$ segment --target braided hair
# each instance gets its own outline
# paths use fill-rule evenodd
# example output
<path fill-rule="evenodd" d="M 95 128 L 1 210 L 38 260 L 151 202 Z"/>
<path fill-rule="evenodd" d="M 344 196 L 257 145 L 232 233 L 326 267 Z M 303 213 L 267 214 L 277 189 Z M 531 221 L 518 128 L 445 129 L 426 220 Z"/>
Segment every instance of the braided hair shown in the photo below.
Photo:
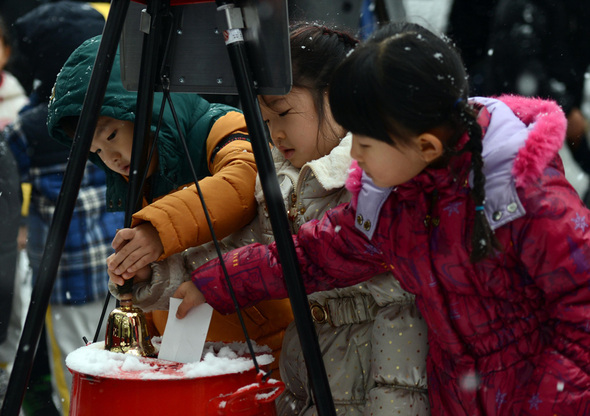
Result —
<path fill-rule="evenodd" d="M 471 152 L 471 163 L 473 174 L 473 186 L 470 194 L 475 204 L 475 215 L 471 240 L 471 249 L 470 260 L 474 263 L 492 255 L 495 249 L 501 249 L 501 246 L 489 224 L 485 215 L 484 207 L 485 199 L 485 183 L 486 179 L 483 173 L 482 140 L 482 132 L 481 128 L 477 122 L 475 110 L 465 101 L 461 99 L 457 102 L 457 112 L 462 125 L 465 126 L 469 139 L 464 150 Z"/>
<path fill-rule="evenodd" d="M 471 196 L 475 204 L 475 217 L 472 235 L 470 260 L 476 262 L 491 255 L 500 246 L 484 214 L 485 195 L 482 150 L 482 131 L 477 121 L 477 112 L 468 101 L 468 78 L 460 55 L 448 40 L 438 36 L 416 23 L 398 22 L 380 28 L 366 43 L 359 47 L 339 66 L 330 83 L 330 104 L 335 120 L 349 131 L 385 142 L 395 147 L 406 145 L 416 136 L 436 128 L 444 127 L 454 133 L 443 143 L 445 152 L 434 164 L 448 163 L 451 157 L 467 151 L 471 153 L 471 162 L 474 178 Z M 460 151 L 456 151 L 459 140 L 466 133 L 470 138 Z"/>

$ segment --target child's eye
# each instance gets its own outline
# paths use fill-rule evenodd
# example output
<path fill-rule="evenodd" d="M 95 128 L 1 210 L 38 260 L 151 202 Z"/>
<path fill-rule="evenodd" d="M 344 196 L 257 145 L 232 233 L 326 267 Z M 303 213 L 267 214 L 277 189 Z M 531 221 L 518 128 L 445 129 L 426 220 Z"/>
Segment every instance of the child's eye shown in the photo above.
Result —
<path fill-rule="evenodd" d="M 108 136 L 107 139 L 109 141 L 115 138 L 116 134 L 116 131 L 112 132 L 114 133 L 110 133 L 112 134 Z"/>
<path fill-rule="evenodd" d="M 101 151 L 101 149 L 97 149 L 94 153 L 97 155 L 99 155 Z"/>
<path fill-rule="evenodd" d="M 287 110 L 279 114 L 278 113 L 279 117 L 281 117 L 285 116 L 292 110 L 288 109 L 290 110 Z"/>

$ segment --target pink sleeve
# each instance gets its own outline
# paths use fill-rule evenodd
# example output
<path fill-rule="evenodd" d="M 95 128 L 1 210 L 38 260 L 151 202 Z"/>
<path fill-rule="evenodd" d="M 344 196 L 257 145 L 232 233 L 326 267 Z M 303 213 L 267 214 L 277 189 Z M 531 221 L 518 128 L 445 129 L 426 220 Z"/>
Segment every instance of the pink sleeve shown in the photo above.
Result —
<path fill-rule="evenodd" d="M 354 228 L 354 213 L 348 205 L 342 205 L 326 213 L 321 220 L 311 221 L 302 226 L 297 236 L 293 237 L 302 276 L 307 293 L 348 286 L 368 279 L 376 274 L 384 271 L 381 259 L 364 236 Z M 233 290 L 241 307 L 247 307 L 265 299 L 280 299 L 288 296 L 275 242 L 268 246 L 253 244 L 232 251 L 223 256 L 224 263 L 231 280 Z M 192 275 L 193 282 L 205 296 L 209 304 L 221 313 L 232 313 L 234 309 L 227 283 L 219 259 L 215 259 L 198 268 Z"/>

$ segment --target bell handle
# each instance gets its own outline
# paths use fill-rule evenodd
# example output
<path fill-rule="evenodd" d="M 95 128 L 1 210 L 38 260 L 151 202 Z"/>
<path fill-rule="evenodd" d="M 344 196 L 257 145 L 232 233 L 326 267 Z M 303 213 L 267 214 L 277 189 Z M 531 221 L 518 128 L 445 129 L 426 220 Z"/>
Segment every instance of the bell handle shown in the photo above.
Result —
<path fill-rule="evenodd" d="M 127 280 L 126 279 L 123 285 L 117 285 L 118 293 L 120 296 L 120 300 L 123 300 L 123 298 L 129 298 L 126 296 L 122 296 L 125 295 L 132 295 L 133 287 L 133 278 L 131 278 Z"/>

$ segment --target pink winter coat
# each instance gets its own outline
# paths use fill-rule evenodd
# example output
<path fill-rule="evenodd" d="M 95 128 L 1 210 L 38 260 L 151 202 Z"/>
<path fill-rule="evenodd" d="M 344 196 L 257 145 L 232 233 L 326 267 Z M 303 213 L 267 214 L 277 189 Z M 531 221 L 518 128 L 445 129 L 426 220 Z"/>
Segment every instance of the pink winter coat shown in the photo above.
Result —
<path fill-rule="evenodd" d="M 481 98 L 474 99 L 484 106 L 479 119 L 484 128 L 483 152 L 486 181 L 486 216 L 504 250 L 476 264 L 469 263 L 471 232 L 475 207 L 469 195 L 470 177 L 469 153 L 456 157 L 448 168 L 426 170 L 412 180 L 393 189 L 378 188 L 357 168 L 348 179 L 356 196 L 352 204 L 342 205 L 328 212 L 322 219 L 305 224 L 294 239 L 307 292 L 351 285 L 389 269 L 407 291 L 416 295 L 416 302 L 429 328 L 428 380 L 431 409 L 433 415 L 590 415 L 590 213 L 566 179 L 558 153 L 565 135 L 566 120 L 554 102 L 505 95 L 501 100 Z M 226 254 L 225 261 L 240 302 L 246 306 L 262 299 L 287 296 L 275 246 L 252 245 Z M 199 268 L 192 278 L 214 308 L 228 312 L 233 308 L 217 260 Z"/>

